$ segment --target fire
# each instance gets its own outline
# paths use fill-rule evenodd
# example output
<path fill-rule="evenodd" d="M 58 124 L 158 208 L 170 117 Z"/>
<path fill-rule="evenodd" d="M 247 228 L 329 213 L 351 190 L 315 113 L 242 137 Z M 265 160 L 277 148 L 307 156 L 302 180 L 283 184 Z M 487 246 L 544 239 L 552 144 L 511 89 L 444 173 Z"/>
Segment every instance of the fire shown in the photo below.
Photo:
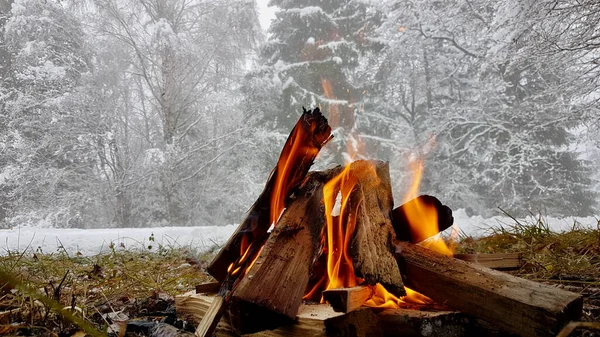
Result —
<path fill-rule="evenodd" d="M 305 137 L 304 133 L 306 132 L 303 127 L 295 127 L 291 136 L 292 141 L 292 145 L 288 153 L 282 153 L 277 164 L 275 184 L 271 199 L 271 206 L 270 221 L 272 225 L 276 224 L 281 214 L 285 207 L 285 201 L 287 197 L 286 193 L 290 188 L 292 186 L 298 183 L 297 178 L 292 176 L 292 167 L 295 159 L 312 156 L 314 157 L 319 151 L 318 147 L 302 145 L 304 143 L 295 140 Z M 316 128 L 316 125 L 311 125 L 311 128 Z"/>
<path fill-rule="evenodd" d="M 446 245 L 443 239 L 439 236 L 438 215 L 434 206 L 416 200 L 408 205 L 405 209 L 411 232 L 418 233 L 418 237 L 429 238 L 421 243 L 424 246 L 441 254 L 452 257 L 454 252 Z M 419 159 L 412 162 L 411 167 L 413 174 L 413 181 L 411 186 L 403 201 L 405 203 L 417 198 L 424 165 L 423 159 Z"/>
<path fill-rule="evenodd" d="M 338 106 L 334 103 L 328 104 L 329 116 L 328 120 L 330 125 L 334 128 L 338 127 L 340 124 L 340 119 Z M 321 83 L 324 95 L 327 99 L 334 100 L 336 99 L 331 81 L 326 78 L 321 77 Z"/>
<path fill-rule="evenodd" d="M 350 174 L 349 165 L 343 171 L 343 172 L 327 183 L 325 185 L 323 189 L 326 217 L 327 239 L 327 263 L 328 283 L 325 289 L 332 289 L 344 287 L 353 287 L 358 285 L 359 281 L 355 275 L 352 260 L 348 251 L 352 237 L 356 224 L 356 218 L 355 214 L 358 210 L 358 205 L 351 205 L 355 207 L 348 212 L 349 200 L 352 191 L 357 183 L 356 178 Z M 340 213 L 338 217 L 334 219 L 333 215 L 333 209 L 339 192 L 341 195 L 341 204 Z"/>
<path fill-rule="evenodd" d="M 356 223 L 356 214 L 359 205 L 352 205 L 350 198 L 353 190 L 358 182 L 350 170 L 350 164 L 343 171 L 324 186 L 323 191 L 326 221 L 326 246 L 323 251 L 327 253 L 327 274 L 322 277 L 304 297 L 304 299 L 314 299 L 323 290 L 350 287 L 360 285 L 365 281 L 355 276 L 352 258 L 349 254 L 349 250 Z M 399 298 L 390 293 L 380 284 L 372 285 L 373 297 L 365 303 L 366 306 L 380 308 L 397 308 L 405 306 L 431 304 L 432 300 L 418 292 L 405 288 L 407 295 Z M 434 231 L 430 236 L 437 233 L 437 212 L 435 208 L 429 209 L 419 204 L 415 209 L 410 211 L 409 218 L 411 225 L 411 230 L 423 230 L 427 234 Z M 348 165 L 358 156 L 364 157 L 365 149 L 354 127 L 350 132 L 347 142 L 347 155 L 345 158 Z M 414 174 L 413 183 L 405 198 L 405 202 L 417 197 L 423 169 L 423 161 L 417 161 L 413 168 Z M 330 125 L 339 126 L 339 110 L 337 105 L 334 101 L 328 105 Z M 325 78 L 320 78 L 324 95 L 327 99 L 336 100 L 331 82 Z M 341 196 L 340 201 L 339 217 L 333 215 L 338 195 Z"/>
<path fill-rule="evenodd" d="M 317 298 L 322 290 L 353 287 L 363 284 L 364 280 L 356 277 L 352 259 L 349 253 L 349 249 L 356 224 L 356 214 L 359 204 L 352 204 L 352 193 L 358 182 L 348 164 L 345 169 L 337 176 L 325 184 L 323 191 L 323 199 L 325 207 L 326 233 L 326 246 L 323 251 L 327 253 L 327 272 L 303 298 L 307 300 Z M 372 285 L 373 295 L 365 304 L 366 306 L 385 309 L 428 304 L 433 303 L 430 299 L 406 287 L 407 296 L 399 298 L 390 293 L 380 284 Z M 334 216 L 338 195 L 340 204 L 339 215 Z M 375 169 L 371 164 L 368 169 Z"/>

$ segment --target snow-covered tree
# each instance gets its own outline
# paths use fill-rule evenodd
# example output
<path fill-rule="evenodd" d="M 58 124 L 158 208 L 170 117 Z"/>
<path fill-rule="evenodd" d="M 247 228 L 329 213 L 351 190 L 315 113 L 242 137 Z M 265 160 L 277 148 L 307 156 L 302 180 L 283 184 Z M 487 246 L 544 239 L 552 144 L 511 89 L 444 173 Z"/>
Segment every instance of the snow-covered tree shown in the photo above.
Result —
<path fill-rule="evenodd" d="M 254 47 L 259 28 L 254 1 L 222 1 L 138 0 L 122 1 L 100 0 L 96 3 L 102 15 L 97 26 L 98 32 L 123 46 L 131 59 L 130 68 L 140 101 L 133 108 L 141 114 L 144 125 L 152 130 L 142 147 L 146 152 L 146 160 L 139 178 L 130 177 L 147 188 L 145 194 L 148 198 L 145 207 L 155 221 L 159 219 L 171 224 L 183 224 L 192 223 L 199 218 L 209 219 L 215 212 L 209 212 L 205 201 L 215 197 L 214 189 L 218 189 L 225 171 L 214 171 L 239 141 L 242 115 L 237 105 L 239 101 L 235 92 L 244 70 L 247 57 Z"/>
<path fill-rule="evenodd" d="M 8 132 L 2 134 L 2 155 L 4 184 L 11 186 L 8 198 L 24 212 L 29 212 L 35 217 L 68 226 L 79 225 L 83 222 L 87 198 L 82 192 L 92 168 L 91 156 L 81 139 L 81 112 L 74 108 L 78 98 L 78 89 L 82 78 L 90 71 L 85 45 L 85 38 L 81 25 L 60 3 L 52 1 L 43 2 L 26 0 L 15 0 L 11 7 L 10 17 L 4 26 L 4 42 L 11 58 L 6 77 L 11 79 L 3 92 L 4 117 L 7 122 Z"/>
<path fill-rule="evenodd" d="M 506 2 L 491 4 L 486 1 L 449 0 L 440 2 L 389 2 L 381 10 L 388 15 L 379 32 L 388 45 L 378 76 L 382 98 L 374 108 L 400 124 L 389 123 L 396 132 L 412 135 L 410 141 L 421 144 L 432 135 L 436 136 L 437 149 L 426 165 L 427 171 L 424 188 L 437 194 L 455 207 L 466 207 L 478 213 L 485 213 L 499 206 L 515 212 L 546 209 L 557 214 L 581 214 L 591 212 L 594 198 L 589 192 L 589 169 L 569 149 L 569 130 L 578 120 L 569 113 L 574 101 L 573 93 L 560 91 L 560 80 L 565 75 L 563 67 L 549 67 L 538 59 L 524 57 L 525 47 L 532 36 L 525 25 L 518 23 L 527 16 L 521 4 Z M 552 197 L 562 192 L 561 200 Z"/>
<path fill-rule="evenodd" d="M 374 48 L 374 44 L 364 37 L 370 26 L 373 27 L 378 20 L 377 13 L 370 11 L 370 6 L 353 0 L 306 1 L 272 0 L 268 5 L 277 7 L 276 16 L 269 29 L 270 37 L 260 52 L 258 64 L 248 77 L 245 93 L 248 98 L 250 109 L 256 112 L 250 116 L 252 123 L 262 130 L 259 134 L 267 138 L 256 140 L 262 144 L 273 144 L 279 148 L 302 112 L 302 107 L 308 108 L 321 107 L 334 130 L 335 139 L 324 151 L 322 156 L 341 163 L 341 154 L 346 151 L 346 144 L 358 128 L 356 114 L 360 113 L 364 98 L 365 84 L 360 76 L 365 53 Z M 267 158 L 270 164 L 274 164 L 274 158 Z"/>

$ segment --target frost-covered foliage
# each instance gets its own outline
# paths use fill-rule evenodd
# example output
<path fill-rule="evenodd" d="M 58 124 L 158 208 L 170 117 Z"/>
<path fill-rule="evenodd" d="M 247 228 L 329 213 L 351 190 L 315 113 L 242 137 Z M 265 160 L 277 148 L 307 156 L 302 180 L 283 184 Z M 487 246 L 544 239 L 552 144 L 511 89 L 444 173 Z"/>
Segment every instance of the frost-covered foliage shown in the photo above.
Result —
<path fill-rule="evenodd" d="M 62 226 L 81 225 L 84 218 L 82 211 L 90 198 L 85 192 L 93 182 L 92 176 L 93 156 L 80 141 L 85 113 L 76 108 L 82 78 L 89 72 L 87 49 L 81 23 L 59 3 L 24 0 L 15 0 L 5 25 L 3 39 L 10 58 L 10 62 L 2 90 L 3 117 L 7 120 L 6 129 L 0 136 L 2 147 L 1 174 L 4 179 L 3 189 L 4 193 L 3 202 L 10 211 L 4 216 L 24 216 L 34 219 L 45 219 L 49 217 Z M 13 213 L 16 208 L 20 213 Z"/>
<path fill-rule="evenodd" d="M 319 107 L 329 116 L 329 121 L 334 130 L 335 138 L 321 155 L 321 164 L 333 161 L 341 162 L 343 153 L 346 152 L 346 141 L 357 129 L 355 114 L 362 106 L 364 85 L 357 77 L 361 55 L 372 49 L 374 45 L 364 38 L 365 27 L 376 24 L 377 18 L 367 10 L 367 5 L 354 1 L 338 0 L 316 1 L 295 1 L 277 0 L 269 4 L 279 7 L 276 16 L 269 29 L 269 39 L 261 49 L 259 63 L 250 75 L 246 84 L 249 101 L 256 101 L 257 96 L 252 94 L 262 94 L 265 88 L 270 88 L 269 93 L 261 95 L 259 99 L 271 103 L 260 109 L 254 119 L 255 126 L 267 128 L 265 135 L 273 133 L 287 134 L 302 112 L 302 107 L 310 108 Z"/>
<path fill-rule="evenodd" d="M 334 139 L 322 152 L 315 168 L 366 157 L 389 161 L 397 204 L 401 200 L 412 175 L 410 168 L 414 159 L 425 158 L 422 192 L 435 194 L 449 205 L 486 216 L 499 206 L 514 214 L 542 210 L 554 215 L 588 215 L 597 210 L 600 155 L 600 89 L 599 1 L 548 0 L 532 1 L 504 0 L 382 1 L 360 0 L 269 0 L 277 12 L 264 42 L 254 0 L 46 0 L 13 0 L 0 3 L 0 226 L 27 223 L 64 227 L 183 225 L 224 224 L 238 221 L 260 191 L 303 107 L 321 107 L 334 129 Z"/>
<path fill-rule="evenodd" d="M 180 225 L 221 223 L 235 220 L 247 208 L 247 201 L 230 196 L 249 193 L 245 185 L 228 178 L 241 169 L 230 153 L 240 145 L 244 128 L 238 88 L 246 67 L 246 59 L 261 37 L 253 1 L 215 1 L 145 0 L 80 2 L 15 0 L 2 33 L 11 63 L 1 91 L 3 116 L 9 122 L 0 139 L 2 189 L 7 192 L 2 199 L 3 219 L 5 223 L 43 222 L 58 226 L 100 226 L 111 224 L 119 226 Z"/>
<path fill-rule="evenodd" d="M 557 64 L 549 65 L 528 47 L 538 36 L 524 21 L 530 20 L 529 4 L 511 0 L 497 2 L 453 0 L 440 2 L 387 2 L 379 7 L 387 16 L 374 38 L 387 45 L 374 79 L 379 83 L 379 94 L 374 96 L 373 114 L 397 121 L 381 125 L 382 133 L 410 135 L 406 143 L 421 144 L 434 135 L 438 147 L 429 156 L 426 166 L 425 189 L 441 197 L 454 207 L 463 207 L 480 214 L 487 213 L 500 206 L 518 213 L 544 208 L 555 214 L 590 214 L 595 206 L 595 196 L 591 193 L 590 166 L 567 148 L 572 139 L 569 131 L 583 119 L 575 113 L 580 92 L 562 89 L 563 82 L 570 76 L 568 68 Z M 399 160 L 410 157 L 403 154 Z"/>

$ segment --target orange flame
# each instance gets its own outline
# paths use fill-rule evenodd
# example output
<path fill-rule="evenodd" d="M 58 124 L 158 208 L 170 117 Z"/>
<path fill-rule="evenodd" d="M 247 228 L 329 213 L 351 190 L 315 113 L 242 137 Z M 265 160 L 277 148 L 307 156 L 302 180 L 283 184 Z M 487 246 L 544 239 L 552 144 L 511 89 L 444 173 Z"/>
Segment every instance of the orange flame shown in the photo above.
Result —
<path fill-rule="evenodd" d="M 329 116 L 328 120 L 331 127 L 334 128 L 338 127 L 340 124 L 340 119 L 338 106 L 334 103 L 330 103 L 328 106 Z M 338 99 L 334 94 L 333 85 L 332 87 L 331 81 L 326 78 L 321 77 L 321 83 L 324 95 L 328 99 Z"/>
<path fill-rule="evenodd" d="M 308 143 L 294 140 L 306 138 L 304 127 L 295 127 L 291 136 L 292 144 L 288 153 L 282 153 L 277 164 L 275 184 L 271 199 L 271 206 L 270 221 L 272 225 L 276 224 L 281 214 L 285 207 L 285 200 L 291 185 L 298 183 L 297 178 L 292 176 L 294 163 L 298 158 L 313 157 L 319 152 L 319 148 Z M 311 124 L 312 133 L 317 126 Z"/>
<path fill-rule="evenodd" d="M 355 214 L 358 210 L 358 205 L 351 205 L 354 207 L 349 214 L 347 210 L 351 193 L 357 183 L 357 179 L 349 171 L 350 165 L 347 165 L 345 169 L 337 176 L 325 184 L 323 191 L 325 207 L 327 235 L 327 271 L 329 280 L 326 289 L 332 289 L 344 287 L 355 287 L 359 282 L 354 273 L 353 263 L 348 251 L 356 223 L 356 216 Z M 335 218 L 332 216 L 338 193 L 341 193 L 341 205 L 339 217 Z"/>
<path fill-rule="evenodd" d="M 406 204 L 405 211 L 411 231 L 419 234 L 418 237 L 425 237 L 429 238 L 420 244 L 443 255 L 453 257 L 453 252 L 439 235 L 438 216 L 436 208 L 432 205 L 428 205 L 417 199 L 410 203 Z M 412 162 L 411 167 L 413 174 L 413 180 L 412 184 L 404 198 L 404 203 L 417 198 L 423 171 L 424 163 L 421 158 Z"/>

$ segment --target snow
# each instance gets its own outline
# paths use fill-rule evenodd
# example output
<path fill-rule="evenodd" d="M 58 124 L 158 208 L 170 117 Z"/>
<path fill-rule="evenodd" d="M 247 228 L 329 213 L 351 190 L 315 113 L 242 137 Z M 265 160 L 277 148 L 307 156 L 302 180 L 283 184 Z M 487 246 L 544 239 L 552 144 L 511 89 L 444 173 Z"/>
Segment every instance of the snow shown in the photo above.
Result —
<path fill-rule="evenodd" d="M 26 249 L 48 253 L 66 250 L 69 254 L 82 253 L 85 257 L 111 251 L 110 244 L 114 244 L 115 249 L 139 249 L 153 245 L 152 251 L 156 251 L 159 245 L 170 247 L 187 247 L 207 251 L 224 244 L 237 227 L 235 224 L 224 226 L 178 227 L 144 228 L 80 229 L 70 229 L 38 228 L 23 226 L 10 229 L 0 229 L 0 255 L 5 255 L 8 251 L 21 252 Z M 490 233 L 491 228 L 502 226 L 510 226 L 514 224 L 513 220 L 505 216 L 497 216 L 490 218 L 483 218 L 479 216 L 469 217 L 462 208 L 453 212 L 455 224 L 460 232 L 472 236 L 482 236 Z M 549 226 L 551 230 L 558 232 L 572 230 L 574 222 L 584 228 L 599 228 L 598 219 L 593 217 L 579 218 L 564 218 L 542 217 L 543 222 Z M 519 219 L 527 223 L 531 223 L 537 220 L 530 217 L 525 219 Z M 154 241 L 149 240 L 153 234 Z"/>
<path fill-rule="evenodd" d="M 480 216 L 473 216 L 469 217 L 463 209 L 453 211 L 454 222 L 460 231 L 467 235 L 477 237 L 491 234 L 491 228 L 498 228 L 501 226 L 505 228 L 515 225 L 515 221 L 506 216 L 496 216 L 489 218 L 484 218 Z M 575 223 L 581 228 L 600 229 L 599 219 L 594 217 L 571 217 L 559 218 L 546 216 L 542 216 L 541 219 L 543 223 L 549 227 L 549 229 L 555 232 L 562 232 L 572 230 Z M 537 218 L 529 217 L 522 219 L 517 219 L 523 224 L 531 224 L 537 222 Z"/>
<path fill-rule="evenodd" d="M 157 251 L 159 244 L 168 247 L 187 247 L 197 249 L 201 251 L 207 251 L 217 246 L 223 245 L 235 230 L 236 225 L 227 225 L 225 226 L 178 227 L 142 228 L 79 229 L 38 228 L 26 226 L 22 226 L 9 229 L 0 229 L 0 255 L 5 255 L 8 251 L 15 252 L 21 252 L 26 249 L 49 253 L 66 250 L 69 254 L 80 253 L 85 256 L 90 256 L 111 251 L 111 242 L 116 249 L 141 249 L 153 245 L 152 251 Z M 152 235 L 154 241 L 149 240 Z"/>
<path fill-rule="evenodd" d="M 288 13 L 299 14 L 301 18 L 302 17 L 310 16 L 320 14 L 318 13 L 322 13 L 324 14 L 323 10 L 319 7 L 315 6 L 306 6 L 308 7 L 300 8 L 295 8 L 286 10 L 284 11 Z"/>

